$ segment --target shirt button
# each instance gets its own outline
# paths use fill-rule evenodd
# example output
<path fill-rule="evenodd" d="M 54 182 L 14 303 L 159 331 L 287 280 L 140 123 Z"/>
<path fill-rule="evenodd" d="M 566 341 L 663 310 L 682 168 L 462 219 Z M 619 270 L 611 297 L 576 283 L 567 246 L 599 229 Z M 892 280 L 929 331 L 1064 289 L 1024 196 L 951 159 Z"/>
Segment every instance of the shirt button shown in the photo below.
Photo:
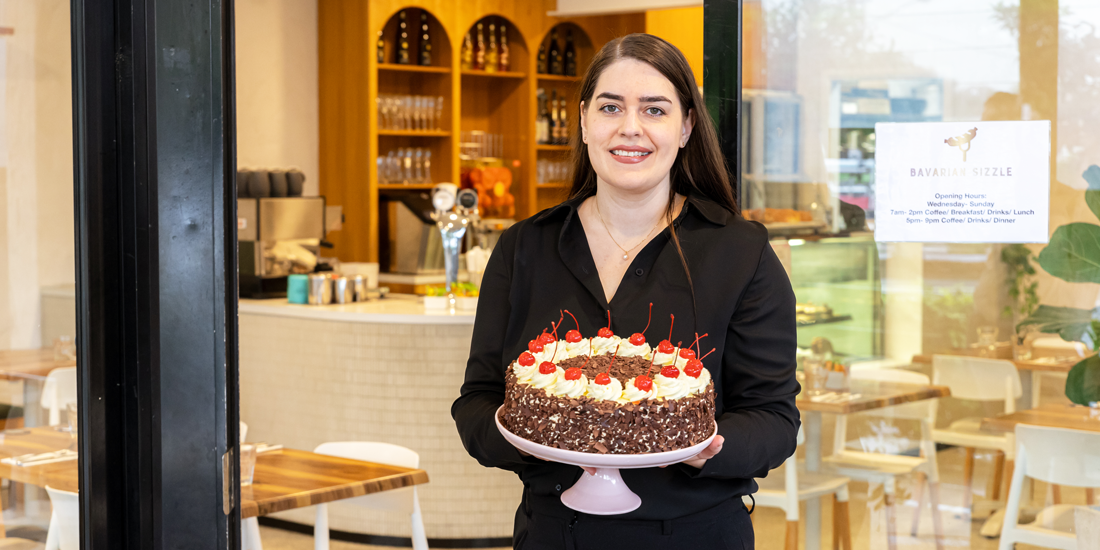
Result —
<path fill-rule="evenodd" d="M 562 490 L 562 486 L 559 484 L 558 483 L 555 487 L 555 490 L 559 492 Z"/>
<path fill-rule="evenodd" d="M 641 276 L 644 274 L 644 270 L 642 268 L 638 268 L 635 272 L 636 276 Z"/>

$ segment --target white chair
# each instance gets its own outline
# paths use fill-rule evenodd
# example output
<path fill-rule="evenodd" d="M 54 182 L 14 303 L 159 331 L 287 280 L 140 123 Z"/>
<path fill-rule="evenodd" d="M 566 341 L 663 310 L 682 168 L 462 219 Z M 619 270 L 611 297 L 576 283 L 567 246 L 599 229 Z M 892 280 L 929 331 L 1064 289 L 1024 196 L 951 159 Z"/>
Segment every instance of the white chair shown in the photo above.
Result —
<path fill-rule="evenodd" d="M 1012 361 L 995 359 L 947 355 L 933 355 L 933 384 L 949 386 L 953 398 L 983 402 L 1000 401 L 1004 403 L 1004 414 L 1015 412 L 1016 400 L 1022 396 L 1022 391 L 1019 373 Z M 991 497 L 993 501 L 999 500 L 1005 462 L 1008 461 L 1008 472 L 1012 471 L 1015 448 L 1013 433 L 997 434 L 980 430 L 982 418 L 966 418 L 953 422 L 948 428 L 932 430 L 934 442 L 964 447 L 966 453 L 964 463 L 964 508 L 971 508 L 975 449 L 986 449 L 1000 452 L 995 458 Z"/>
<path fill-rule="evenodd" d="M 846 550 L 851 550 L 851 539 L 848 503 L 849 499 L 848 478 L 820 472 L 808 472 L 792 454 L 780 469 L 773 470 L 767 478 L 757 479 L 759 490 L 752 495 L 756 506 L 779 508 L 786 514 L 787 524 L 785 543 L 785 550 L 798 550 L 799 503 L 829 495 L 833 496 L 834 517 L 833 534 L 834 550 L 842 546 Z M 796 442 L 801 446 L 805 439 L 803 430 L 800 426 Z M 746 506 L 750 505 L 748 497 L 744 497 Z M 814 535 L 807 532 L 807 537 Z"/>
<path fill-rule="evenodd" d="M 401 446 L 378 442 L 330 442 L 319 445 L 314 451 L 315 453 L 408 468 L 419 468 L 419 456 L 415 451 Z M 341 504 L 350 504 L 368 508 L 398 511 L 410 514 L 413 548 L 417 550 L 427 550 L 428 546 L 417 495 L 417 488 L 413 486 L 341 501 Z M 329 550 L 328 504 L 316 505 L 315 534 L 315 550 Z"/>
<path fill-rule="evenodd" d="M 77 403 L 77 380 L 76 367 L 62 367 L 50 371 L 43 386 L 40 404 L 43 408 L 48 409 L 48 425 L 55 426 L 61 424 L 60 412 L 68 403 Z"/>
<path fill-rule="evenodd" d="M 936 547 L 942 550 L 944 535 L 939 502 L 939 473 L 934 443 L 931 438 L 936 412 L 936 400 L 925 400 L 878 410 L 875 416 L 918 421 L 920 425 L 921 439 L 919 444 L 921 456 L 917 457 L 886 453 L 891 449 L 873 449 L 869 451 L 847 449 L 847 416 L 837 415 L 833 454 L 822 460 L 832 472 L 856 480 L 883 485 L 887 528 L 888 547 L 892 550 L 896 547 L 896 521 L 895 502 L 898 477 L 921 474 L 928 480 L 928 484 Z M 853 370 L 850 375 L 853 380 L 868 380 L 891 383 L 929 385 L 929 378 L 923 374 L 895 368 Z M 918 497 L 918 506 L 914 513 L 911 531 L 916 536 L 924 498 Z"/>
<path fill-rule="evenodd" d="M 1016 426 L 1015 437 L 1017 442 L 1016 465 L 1011 482 L 999 546 L 999 550 L 1011 550 L 1017 542 L 1066 550 L 1074 550 L 1077 546 L 1076 537 L 1072 534 L 1034 525 L 1018 525 L 1018 519 L 1025 476 L 1052 484 L 1095 488 L 1100 486 L 1100 433 L 1059 428 L 1032 426 L 1020 424 Z"/>
<path fill-rule="evenodd" d="M 79 531 L 79 506 L 78 493 L 58 490 L 46 485 L 46 490 L 52 503 L 52 512 L 44 550 L 80 550 Z"/>

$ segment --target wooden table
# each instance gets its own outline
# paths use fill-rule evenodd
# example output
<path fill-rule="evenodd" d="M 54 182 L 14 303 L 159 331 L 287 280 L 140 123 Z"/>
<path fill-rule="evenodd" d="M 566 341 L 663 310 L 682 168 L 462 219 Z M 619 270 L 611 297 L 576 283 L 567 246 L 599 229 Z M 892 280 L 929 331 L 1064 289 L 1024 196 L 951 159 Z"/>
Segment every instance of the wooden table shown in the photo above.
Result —
<path fill-rule="evenodd" d="M 0 351 L 0 379 L 23 381 L 24 413 L 24 426 L 34 426 L 44 424 L 40 405 L 42 386 L 48 373 L 57 368 L 77 366 L 75 360 L 55 361 L 53 349 L 32 349 L 28 350 L 8 350 Z"/>
<path fill-rule="evenodd" d="M 822 413 L 849 414 L 929 399 L 950 396 L 950 390 L 945 386 L 919 385 L 892 383 L 867 380 L 852 380 L 850 384 L 850 395 L 860 394 L 856 399 L 840 401 L 813 400 L 802 392 L 796 399 L 796 403 L 801 412 L 806 438 L 805 447 L 806 465 L 807 471 L 818 471 L 821 465 L 822 453 Z M 821 541 L 821 504 L 819 499 L 811 499 L 806 502 L 806 550 L 819 550 Z M 838 395 L 831 392 L 822 395 Z"/>
<path fill-rule="evenodd" d="M 241 489 L 241 517 L 245 518 L 345 499 L 429 482 L 428 475 L 424 470 L 404 468 L 323 455 L 301 450 L 284 449 L 258 454 L 253 484 Z M 0 458 L 67 449 L 73 443 L 70 434 L 50 427 L 39 427 L 29 429 L 0 431 Z M 0 463 L 0 477 L 38 486 L 48 486 L 74 492 L 78 490 L 78 472 L 76 459 L 37 466 L 21 467 Z"/>
<path fill-rule="evenodd" d="M 1048 404 L 1031 409 L 1008 414 L 1003 414 L 983 419 L 981 426 L 983 430 L 1002 432 L 1014 432 L 1016 424 L 1022 424 L 1100 432 L 1100 409 L 1093 409 L 1089 407 L 1069 404 Z"/>

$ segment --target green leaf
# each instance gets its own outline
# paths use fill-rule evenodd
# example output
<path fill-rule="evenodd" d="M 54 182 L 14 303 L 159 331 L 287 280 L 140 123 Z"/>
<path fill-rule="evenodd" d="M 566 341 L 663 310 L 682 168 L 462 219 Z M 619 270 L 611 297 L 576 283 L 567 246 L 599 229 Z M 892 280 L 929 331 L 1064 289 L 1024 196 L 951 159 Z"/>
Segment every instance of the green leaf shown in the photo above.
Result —
<path fill-rule="evenodd" d="M 1065 389 L 1065 395 L 1074 403 L 1087 406 L 1092 402 L 1100 402 L 1100 357 L 1093 355 L 1077 363 L 1070 371 L 1067 378 Z"/>
<path fill-rule="evenodd" d="M 1085 191 L 1085 197 L 1086 203 L 1094 215 L 1100 220 L 1100 190 L 1089 189 Z"/>
<path fill-rule="evenodd" d="M 1080 341 L 1093 320 L 1094 315 L 1100 316 L 1100 311 L 1075 308 L 1040 305 L 1036 311 L 1017 325 L 1017 332 L 1024 326 L 1035 325 L 1041 332 L 1059 334 L 1065 341 Z"/>
<path fill-rule="evenodd" d="M 1049 245 L 1042 250 L 1038 257 L 1039 265 L 1053 276 L 1071 282 L 1087 282 L 1100 283 L 1100 225 L 1081 223 L 1071 223 L 1059 227 L 1051 238 Z"/>

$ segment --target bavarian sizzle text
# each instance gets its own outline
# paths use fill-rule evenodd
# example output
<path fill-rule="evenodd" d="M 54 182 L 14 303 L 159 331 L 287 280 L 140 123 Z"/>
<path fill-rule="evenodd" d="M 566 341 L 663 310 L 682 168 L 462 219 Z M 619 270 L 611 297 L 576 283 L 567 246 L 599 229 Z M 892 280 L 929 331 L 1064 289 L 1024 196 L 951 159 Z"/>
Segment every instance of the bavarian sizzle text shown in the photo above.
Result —
<path fill-rule="evenodd" d="M 990 176 L 994 177 L 1005 176 L 1012 177 L 1012 167 L 988 167 L 960 168 L 940 168 L 910 168 L 910 177 L 983 177 Z"/>

